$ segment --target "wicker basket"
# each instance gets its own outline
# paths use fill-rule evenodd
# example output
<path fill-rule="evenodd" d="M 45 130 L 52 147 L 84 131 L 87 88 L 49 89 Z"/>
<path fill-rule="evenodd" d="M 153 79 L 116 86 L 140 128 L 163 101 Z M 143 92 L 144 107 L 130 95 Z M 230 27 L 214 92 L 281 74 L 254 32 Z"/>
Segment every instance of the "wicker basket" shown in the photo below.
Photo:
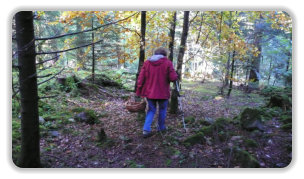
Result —
<path fill-rule="evenodd" d="M 146 106 L 146 102 L 147 101 L 143 100 L 140 102 L 136 102 L 130 99 L 125 103 L 125 105 L 126 109 L 130 112 L 138 112 L 145 111 Z"/>

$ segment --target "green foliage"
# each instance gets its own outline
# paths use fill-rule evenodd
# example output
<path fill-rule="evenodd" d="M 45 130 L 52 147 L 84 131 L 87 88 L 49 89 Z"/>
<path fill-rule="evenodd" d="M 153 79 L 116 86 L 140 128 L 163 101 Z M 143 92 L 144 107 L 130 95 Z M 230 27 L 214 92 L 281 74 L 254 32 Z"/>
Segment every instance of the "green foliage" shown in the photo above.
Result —
<path fill-rule="evenodd" d="M 13 119 L 12 122 L 12 142 L 15 143 L 19 143 L 17 142 L 21 140 L 21 122 L 15 119 Z"/>
<path fill-rule="evenodd" d="M 12 114 L 13 118 L 17 118 L 20 114 L 20 110 L 21 108 L 19 100 L 13 99 L 12 100 Z"/>

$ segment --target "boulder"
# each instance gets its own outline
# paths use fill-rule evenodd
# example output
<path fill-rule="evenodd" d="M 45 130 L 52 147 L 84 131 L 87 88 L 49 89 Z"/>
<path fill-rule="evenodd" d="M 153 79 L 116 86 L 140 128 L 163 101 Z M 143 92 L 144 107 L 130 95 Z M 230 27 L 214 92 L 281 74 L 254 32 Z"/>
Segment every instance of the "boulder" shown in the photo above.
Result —
<path fill-rule="evenodd" d="M 261 119 L 262 118 L 259 110 L 258 109 L 246 108 L 241 114 L 240 119 L 240 123 L 243 129 L 248 130 L 253 130 L 257 129 L 263 131 L 264 131 L 264 127 L 262 122 Z"/>
<path fill-rule="evenodd" d="M 229 155 L 230 160 L 229 161 L 235 165 L 239 166 L 243 168 L 259 168 L 260 166 L 260 164 L 256 158 L 251 154 L 249 152 L 242 149 L 238 147 L 231 147 L 233 148 L 228 148 L 224 150 L 225 153 L 228 157 Z"/>
<path fill-rule="evenodd" d="M 183 141 L 183 144 L 187 146 L 193 145 L 199 143 L 204 143 L 205 141 L 204 134 L 202 132 L 198 132 L 198 133 L 191 136 L 187 138 Z"/>
<path fill-rule="evenodd" d="M 57 131 L 49 131 L 48 134 L 49 135 L 53 137 L 58 137 L 59 136 L 59 132 Z"/>
<path fill-rule="evenodd" d="M 88 124 L 95 124 L 97 121 L 97 117 L 94 111 L 92 110 L 88 110 L 81 112 L 77 114 L 76 114 L 74 118 L 78 121 L 80 122 L 84 122 Z"/>

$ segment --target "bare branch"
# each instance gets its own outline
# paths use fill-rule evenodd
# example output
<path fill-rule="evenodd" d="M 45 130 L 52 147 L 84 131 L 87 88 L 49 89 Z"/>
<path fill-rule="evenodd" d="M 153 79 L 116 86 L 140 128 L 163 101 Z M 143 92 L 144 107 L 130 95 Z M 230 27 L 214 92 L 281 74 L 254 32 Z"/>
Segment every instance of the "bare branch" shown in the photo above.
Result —
<path fill-rule="evenodd" d="M 138 31 L 134 29 L 135 30 L 131 29 L 130 29 L 119 24 L 117 25 L 121 27 L 124 29 L 126 29 L 130 31 L 135 32 L 140 38 L 141 36 L 142 35 L 138 33 L 140 32 L 136 32 Z"/>
<path fill-rule="evenodd" d="M 189 22 L 189 27 L 191 24 L 195 19 L 198 15 L 199 11 L 197 11 L 195 15 Z"/>
<path fill-rule="evenodd" d="M 116 21 L 112 22 L 99 26 L 98 27 L 86 30 L 72 33 L 69 33 L 61 35 L 49 37 L 41 38 L 35 38 L 35 40 L 47 40 L 60 38 L 62 37 L 75 35 L 81 33 L 89 32 L 94 31 L 103 27 L 118 23 L 119 22 L 120 22 L 132 17 L 133 16 L 134 16 L 140 12 L 136 12 L 138 13 L 135 13 L 123 19 Z"/>
<path fill-rule="evenodd" d="M 54 78 L 64 70 L 64 67 L 63 69 L 59 71 L 59 72 L 55 74 L 50 78 L 37 84 L 37 86 L 38 86 L 44 83 L 49 81 Z"/>
<path fill-rule="evenodd" d="M 36 77 L 38 78 L 43 78 L 51 76 L 53 74 L 46 74 L 48 75 L 38 76 Z"/>
<path fill-rule="evenodd" d="M 54 54 L 61 53 L 73 50 L 80 48 L 86 47 L 92 45 L 103 41 L 103 39 L 89 44 L 87 44 L 80 46 L 64 50 L 49 52 L 39 52 L 35 54 L 37 55 L 52 54 Z"/>
<path fill-rule="evenodd" d="M 53 98 L 58 97 L 58 95 L 52 95 L 54 96 L 49 96 L 37 97 L 40 99 Z"/>
<path fill-rule="evenodd" d="M 49 59 L 36 63 L 36 65 L 38 65 L 44 63 L 48 61 L 54 60 L 54 58 L 56 62 L 60 56 L 61 55 L 58 55 L 54 57 L 50 59 Z"/>

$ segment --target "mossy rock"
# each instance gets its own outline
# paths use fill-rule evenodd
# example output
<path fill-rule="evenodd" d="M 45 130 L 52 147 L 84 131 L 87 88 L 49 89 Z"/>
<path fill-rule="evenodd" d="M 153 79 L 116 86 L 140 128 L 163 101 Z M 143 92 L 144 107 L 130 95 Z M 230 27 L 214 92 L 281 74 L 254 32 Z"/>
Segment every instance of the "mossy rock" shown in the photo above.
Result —
<path fill-rule="evenodd" d="M 214 126 L 212 125 L 210 126 L 204 126 L 201 128 L 201 132 L 204 132 L 202 133 L 208 136 L 212 136 L 213 134 Z"/>
<path fill-rule="evenodd" d="M 292 105 L 291 100 L 288 96 L 289 95 L 281 94 L 275 94 L 271 96 L 268 105 L 267 103 L 267 107 L 279 107 L 285 109 L 290 109 Z"/>
<path fill-rule="evenodd" d="M 185 118 L 185 123 L 190 124 L 190 123 L 194 123 L 195 121 L 195 117 L 191 116 L 189 116 Z"/>
<path fill-rule="evenodd" d="M 260 166 L 260 165 L 257 159 L 247 151 L 244 150 L 238 147 L 235 147 L 231 148 L 226 148 L 224 151 L 225 155 L 231 157 L 231 163 L 232 163 L 243 168 L 259 168 Z"/>
<path fill-rule="evenodd" d="M 234 153 L 234 158 L 235 158 L 237 163 L 239 163 L 241 167 L 246 168 L 259 168 L 260 166 L 260 165 L 256 158 L 248 152 L 239 148 L 235 148 Z"/>
<path fill-rule="evenodd" d="M 112 87 L 123 88 L 123 85 L 120 83 L 111 79 L 111 78 L 104 74 L 95 74 L 94 79 L 94 84 L 101 86 L 108 86 Z M 89 76 L 89 77 L 85 79 L 91 82 L 93 81 L 92 76 Z"/>
<path fill-rule="evenodd" d="M 213 125 L 215 128 L 216 129 L 220 131 L 221 130 L 225 130 L 227 126 L 231 123 L 231 120 L 227 118 L 217 118 L 214 123 Z"/>
<path fill-rule="evenodd" d="M 191 136 L 184 140 L 183 143 L 185 146 L 189 146 L 200 143 L 204 143 L 205 141 L 204 134 L 202 132 L 198 132 L 198 133 Z"/>
<path fill-rule="evenodd" d="M 258 144 L 255 140 L 251 139 L 246 139 L 244 140 L 244 144 L 247 148 L 248 147 L 254 148 L 258 146 Z"/>
<path fill-rule="evenodd" d="M 219 131 L 217 134 L 219 138 L 220 141 L 222 142 L 227 140 L 230 136 L 228 132 L 224 131 Z"/>
<path fill-rule="evenodd" d="M 260 110 L 251 108 L 247 108 L 241 113 L 240 118 L 240 123 L 243 129 L 250 130 L 256 130 L 254 129 L 264 130 L 264 127 L 261 119 L 262 119 Z"/>
<path fill-rule="evenodd" d="M 98 117 L 99 117 L 95 111 L 86 109 L 86 110 L 75 115 L 74 119 L 75 117 L 75 121 L 76 120 L 80 122 L 84 122 L 88 124 L 93 124 L 98 123 Z"/>

